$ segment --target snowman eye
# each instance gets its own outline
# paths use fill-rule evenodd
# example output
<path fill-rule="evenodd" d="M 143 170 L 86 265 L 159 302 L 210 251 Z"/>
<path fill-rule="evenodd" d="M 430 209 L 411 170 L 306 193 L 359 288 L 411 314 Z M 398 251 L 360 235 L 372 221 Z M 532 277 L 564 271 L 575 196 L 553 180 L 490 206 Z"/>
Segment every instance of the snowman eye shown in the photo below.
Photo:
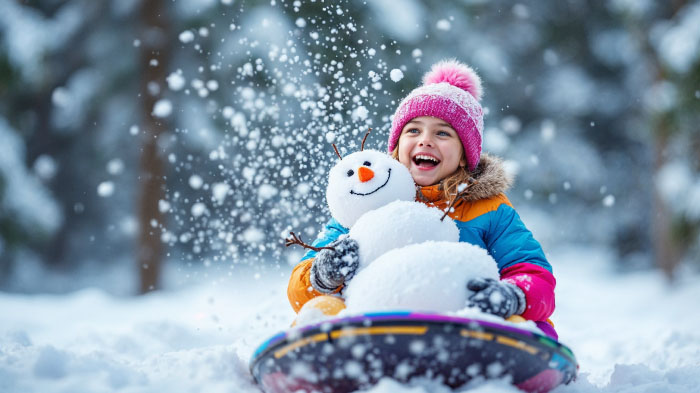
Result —
<path fill-rule="evenodd" d="M 372 165 L 371 164 L 369 161 L 365 161 L 363 164 L 363 165 L 368 167 Z"/>
<path fill-rule="evenodd" d="M 347 175 L 348 177 L 353 176 L 354 172 L 353 170 L 348 170 Z"/>

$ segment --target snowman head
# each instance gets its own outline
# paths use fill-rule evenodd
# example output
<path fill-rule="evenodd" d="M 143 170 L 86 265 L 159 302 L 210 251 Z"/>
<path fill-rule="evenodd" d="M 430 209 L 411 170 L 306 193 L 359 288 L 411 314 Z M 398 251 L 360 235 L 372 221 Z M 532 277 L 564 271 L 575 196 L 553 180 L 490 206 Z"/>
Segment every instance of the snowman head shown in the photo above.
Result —
<path fill-rule="evenodd" d="M 365 213 L 397 200 L 413 201 L 415 197 L 415 184 L 407 168 L 387 154 L 374 150 L 363 150 L 349 155 L 341 159 L 330 171 L 327 191 L 326 195 L 328 206 L 333 217 L 342 225 L 349 228 Z"/>

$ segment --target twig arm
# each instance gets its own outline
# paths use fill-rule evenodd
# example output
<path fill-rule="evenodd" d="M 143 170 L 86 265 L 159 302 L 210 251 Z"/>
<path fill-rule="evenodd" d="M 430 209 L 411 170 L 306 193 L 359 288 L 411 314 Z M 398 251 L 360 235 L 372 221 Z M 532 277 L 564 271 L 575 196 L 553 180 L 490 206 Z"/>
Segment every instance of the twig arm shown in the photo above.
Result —
<path fill-rule="evenodd" d="M 467 195 L 469 190 L 473 185 L 478 183 L 478 181 L 472 177 L 470 177 L 467 184 L 462 184 L 465 186 L 452 200 L 444 211 L 444 213 L 440 220 L 443 221 L 445 217 L 447 217 L 450 211 L 454 208 L 458 207 L 461 203 L 465 201 L 464 197 Z"/>
<path fill-rule="evenodd" d="M 299 245 L 306 249 L 310 249 L 317 252 L 324 249 L 334 250 L 334 247 L 315 247 L 310 245 L 303 242 L 300 237 L 295 234 L 294 232 L 290 232 L 290 237 L 285 239 L 285 246 L 288 247 L 292 245 Z"/>

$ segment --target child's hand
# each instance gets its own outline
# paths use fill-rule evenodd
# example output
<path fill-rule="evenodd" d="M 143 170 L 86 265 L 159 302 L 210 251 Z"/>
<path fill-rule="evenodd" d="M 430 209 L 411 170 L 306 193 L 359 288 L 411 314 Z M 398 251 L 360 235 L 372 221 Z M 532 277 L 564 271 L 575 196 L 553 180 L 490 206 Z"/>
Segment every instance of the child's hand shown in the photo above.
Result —
<path fill-rule="evenodd" d="M 359 265 L 359 247 L 358 242 L 346 236 L 341 238 L 328 245 L 334 249 L 324 249 L 318 252 L 312 264 L 310 275 L 310 280 L 313 288 L 322 293 L 333 293 L 335 290 L 353 277 Z"/>
<path fill-rule="evenodd" d="M 470 280 L 467 285 L 468 289 L 475 292 L 468 298 L 468 304 L 479 308 L 485 312 L 507 318 L 513 315 L 523 313 L 526 305 L 525 296 L 521 289 L 515 285 L 507 282 L 500 281 L 490 278 L 476 278 Z"/>

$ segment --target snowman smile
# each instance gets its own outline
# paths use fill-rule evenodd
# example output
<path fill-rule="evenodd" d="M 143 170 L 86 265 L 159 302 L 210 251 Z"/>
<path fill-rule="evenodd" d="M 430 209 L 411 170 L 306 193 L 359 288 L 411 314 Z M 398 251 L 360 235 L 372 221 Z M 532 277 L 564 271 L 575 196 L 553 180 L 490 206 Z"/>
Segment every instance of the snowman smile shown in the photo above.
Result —
<path fill-rule="evenodd" d="M 389 168 L 387 178 L 385 182 L 373 191 L 365 193 L 360 193 L 356 192 L 351 189 L 350 194 L 361 196 L 364 196 L 372 194 L 376 192 L 380 189 L 387 185 L 389 180 L 391 176 L 391 168 Z"/>

